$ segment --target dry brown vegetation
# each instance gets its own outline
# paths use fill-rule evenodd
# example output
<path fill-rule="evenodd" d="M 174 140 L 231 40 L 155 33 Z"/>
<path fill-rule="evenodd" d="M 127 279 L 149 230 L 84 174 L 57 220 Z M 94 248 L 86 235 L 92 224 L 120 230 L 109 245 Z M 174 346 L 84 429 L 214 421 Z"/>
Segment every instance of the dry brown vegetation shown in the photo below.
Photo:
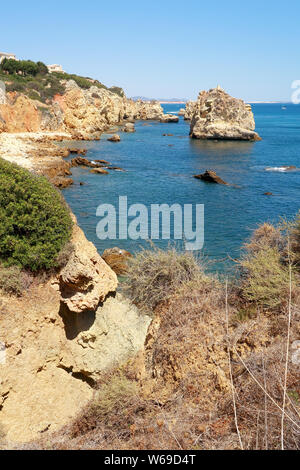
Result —
<path fill-rule="evenodd" d="M 141 305 L 148 303 L 153 309 L 153 321 L 148 332 L 144 350 L 133 360 L 120 369 L 108 372 L 101 381 L 90 404 L 73 423 L 52 437 L 33 444 L 29 448 L 80 449 L 270 449 L 300 449 L 300 364 L 291 360 L 291 344 L 300 338 L 300 298 L 299 267 L 296 261 L 299 256 L 299 222 L 287 231 L 264 225 L 254 233 L 241 262 L 242 276 L 239 282 L 221 282 L 205 275 L 195 260 L 175 252 L 145 251 L 133 261 L 134 270 L 129 270 L 127 285 L 134 301 Z"/>

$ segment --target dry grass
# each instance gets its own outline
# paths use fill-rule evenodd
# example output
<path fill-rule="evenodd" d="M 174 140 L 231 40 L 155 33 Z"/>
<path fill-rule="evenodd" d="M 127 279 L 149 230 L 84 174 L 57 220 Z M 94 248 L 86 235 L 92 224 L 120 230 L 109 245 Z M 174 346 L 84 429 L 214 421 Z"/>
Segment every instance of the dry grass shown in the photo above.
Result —
<path fill-rule="evenodd" d="M 284 301 L 288 298 L 289 284 L 289 269 L 281 263 L 279 251 L 275 248 L 266 247 L 265 249 L 261 249 L 254 254 L 245 256 L 241 261 L 241 265 L 246 274 L 245 278 L 242 284 L 242 288 L 244 296 L 248 301 L 255 302 L 266 308 L 273 308 L 280 307 Z"/>
<path fill-rule="evenodd" d="M 25 271 L 16 266 L 9 267 L 5 267 L 0 265 L 0 290 L 6 294 L 14 295 L 18 297 L 22 295 L 24 291 L 28 289 L 31 284 L 33 280 L 33 276 Z"/>
<path fill-rule="evenodd" d="M 135 303 L 144 309 L 152 310 L 162 302 L 168 300 L 180 286 L 189 281 L 194 281 L 205 278 L 203 269 L 198 261 L 191 252 L 178 252 L 174 247 L 165 251 L 153 246 L 153 249 L 143 250 L 134 257 L 129 259 L 127 272 L 126 276 L 127 280 L 123 286 L 126 293 L 131 299 Z"/>
<path fill-rule="evenodd" d="M 239 263 L 241 274 L 241 289 L 244 299 L 249 302 L 253 302 L 266 309 L 277 309 L 280 313 L 280 309 L 285 308 L 289 299 L 290 283 L 290 270 L 291 272 L 291 291 L 292 299 L 297 293 L 297 285 L 299 281 L 295 262 L 296 254 L 295 250 L 296 246 L 294 242 L 291 243 L 291 237 L 295 232 L 295 223 L 290 224 L 283 224 L 279 227 L 275 227 L 269 224 L 264 224 L 257 229 L 253 234 L 249 243 L 244 244 L 244 254 Z M 293 240 L 295 239 L 295 235 L 293 235 Z"/>

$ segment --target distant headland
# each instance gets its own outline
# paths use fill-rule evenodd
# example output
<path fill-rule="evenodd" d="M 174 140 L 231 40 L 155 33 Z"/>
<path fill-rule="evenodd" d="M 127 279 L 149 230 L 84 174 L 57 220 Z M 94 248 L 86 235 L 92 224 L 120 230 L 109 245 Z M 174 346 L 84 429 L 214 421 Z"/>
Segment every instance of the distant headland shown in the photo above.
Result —
<path fill-rule="evenodd" d="M 188 100 L 184 98 L 152 98 L 141 96 L 135 96 L 130 98 L 134 101 L 138 101 L 140 100 L 144 102 L 158 101 L 159 102 L 162 104 L 185 104 Z"/>

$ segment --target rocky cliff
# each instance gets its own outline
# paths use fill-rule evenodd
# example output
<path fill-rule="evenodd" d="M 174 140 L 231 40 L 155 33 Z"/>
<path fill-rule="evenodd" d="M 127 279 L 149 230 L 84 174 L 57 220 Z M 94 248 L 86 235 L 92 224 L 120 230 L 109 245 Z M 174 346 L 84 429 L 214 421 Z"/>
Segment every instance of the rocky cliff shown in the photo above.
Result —
<path fill-rule="evenodd" d="M 161 119 L 163 115 L 163 110 L 160 104 L 155 101 L 148 103 L 141 101 L 135 102 L 111 92 L 106 89 L 100 89 L 94 86 L 86 90 L 79 87 L 74 81 L 70 79 L 65 86 L 65 95 L 55 95 L 52 104 L 47 105 L 31 99 L 24 95 L 15 92 L 6 94 L 2 92 L 0 102 L 0 132 L 16 133 L 21 132 L 38 132 L 42 131 L 55 132 L 67 132 L 75 139 L 93 139 L 98 137 L 100 133 L 106 130 L 113 125 L 122 123 L 127 120 L 144 120 Z"/>
<path fill-rule="evenodd" d="M 253 113 L 250 105 L 241 100 L 232 97 L 219 87 L 207 91 L 201 91 L 195 104 L 189 104 L 186 114 L 186 118 L 191 118 L 190 136 L 197 139 L 244 140 L 253 141 L 260 140 L 259 136 L 255 131 L 255 123 Z"/>
<path fill-rule="evenodd" d="M 186 105 L 184 115 L 184 120 L 191 120 L 193 116 L 195 108 L 196 108 L 196 102 L 192 101 L 190 101 L 186 103 Z"/>
<path fill-rule="evenodd" d="M 75 223 L 72 240 L 74 252 L 63 270 L 42 283 L 33 283 L 22 298 L 8 297 L 0 294 L 0 341 L 5 347 L 5 356 L 0 363 L 0 425 L 6 436 L 7 442 L 23 442 L 43 436 L 60 428 L 76 415 L 92 396 L 93 386 L 102 372 L 116 364 L 121 364 L 140 351 L 143 347 L 150 318 L 142 314 L 124 298 L 115 292 L 117 285 L 117 279 L 115 274 L 97 253 L 95 247 L 87 240 L 81 230 Z"/>

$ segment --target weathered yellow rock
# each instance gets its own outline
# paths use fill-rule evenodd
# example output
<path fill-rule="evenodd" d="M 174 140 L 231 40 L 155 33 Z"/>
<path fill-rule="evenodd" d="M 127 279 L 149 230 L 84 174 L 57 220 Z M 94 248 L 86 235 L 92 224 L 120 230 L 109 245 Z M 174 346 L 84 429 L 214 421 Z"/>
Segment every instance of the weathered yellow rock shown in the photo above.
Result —
<path fill-rule="evenodd" d="M 93 394 L 92 386 L 104 370 L 123 363 L 143 349 L 146 334 L 151 319 L 143 315 L 122 296 L 113 294 L 102 303 L 94 310 L 83 311 L 87 305 L 91 306 L 98 295 L 103 296 L 116 285 L 116 276 L 94 251 L 83 235 L 80 229 L 75 230 L 74 240 L 76 249 L 85 252 L 85 256 L 76 256 L 68 268 L 74 267 L 74 280 L 80 290 L 80 274 L 93 273 L 93 294 L 91 298 L 84 290 L 69 305 L 81 314 L 75 315 L 61 301 L 61 294 L 57 277 L 52 278 L 44 284 L 34 285 L 21 298 L 7 297 L 0 294 L 0 342 L 5 345 L 5 356 L 1 354 L 0 373 L 0 428 L 5 431 L 7 442 L 26 442 L 59 429 L 75 417 L 91 398 Z M 94 261 L 96 266 L 95 271 L 90 268 Z"/>
<path fill-rule="evenodd" d="M 191 126 L 190 133 L 191 137 L 199 139 L 242 140 L 248 140 L 250 141 L 261 140 L 255 130 L 255 123 L 253 114 L 250 106 L 240 99 L 233 98 L 218 86 L 218 87 L 207 92 L 203 90 L 199 95 L 196 103 L 187 103 L 186 118 L 191 120 Z"/>
<path fill-rule="evenodd" d="M 74 251 L 69 261 L 65 267 L 61 272 L 59 278 L 61 297 L 62 303 L 66 305 L 70 311 L 77 313 L 83 312 L 87 310 L 95 310 L 101 301 L 102 303 L 108 294 L 115 291 L 118 285 L 117 276 L 99 255 L 94 245 L 87 240 L 83 232 L 78 225 L 74 225 L 73 233 L 71 241 L 74 247 Z"/>

